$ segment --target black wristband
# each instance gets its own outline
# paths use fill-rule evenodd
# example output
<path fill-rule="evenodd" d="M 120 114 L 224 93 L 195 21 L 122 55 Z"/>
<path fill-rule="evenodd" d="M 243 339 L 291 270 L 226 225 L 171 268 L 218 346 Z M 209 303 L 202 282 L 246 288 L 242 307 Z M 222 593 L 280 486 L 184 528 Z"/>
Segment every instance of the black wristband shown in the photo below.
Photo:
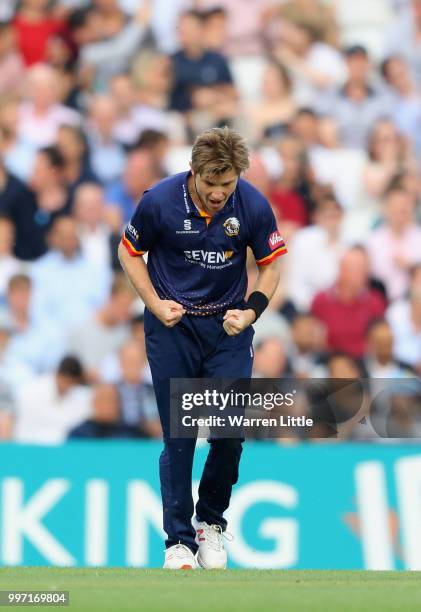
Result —
<path fill-rule="evenodd" d="M 252 309 L 255 313 L 256 317 L 256 321 L 261 315 L 267 307 L 269 303 L 269 300 L 265 294 L 259 291 L 253 291 L 250 295 L 245 305 L 245 309 Z"/>

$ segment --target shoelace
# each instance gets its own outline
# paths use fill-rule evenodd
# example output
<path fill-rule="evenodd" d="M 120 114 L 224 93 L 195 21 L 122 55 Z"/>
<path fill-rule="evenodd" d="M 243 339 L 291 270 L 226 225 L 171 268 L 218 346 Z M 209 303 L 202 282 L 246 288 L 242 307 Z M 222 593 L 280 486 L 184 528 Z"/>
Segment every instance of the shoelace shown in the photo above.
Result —
<path fill-rule="evenodd" d="M 192 551 L 185 545 L 182 544 L 178 544 L 174 546 L 174 550 L 170 551 L 169 558 L 177 557 L 175 558 L 184 558 L 186 555 L 186 553 L 191 555 Z"/>
<path fill-rule="evenodd" d="M 205 531 L 207 542 L 210 547 L 219 552 L 224 549 L 223 542 L 223 537 L 229 541 L 233 541 L 233 536 L 228 532 L 223 532 L 221 526 L 213 524 L 215 525 L 206 526 Z"/>

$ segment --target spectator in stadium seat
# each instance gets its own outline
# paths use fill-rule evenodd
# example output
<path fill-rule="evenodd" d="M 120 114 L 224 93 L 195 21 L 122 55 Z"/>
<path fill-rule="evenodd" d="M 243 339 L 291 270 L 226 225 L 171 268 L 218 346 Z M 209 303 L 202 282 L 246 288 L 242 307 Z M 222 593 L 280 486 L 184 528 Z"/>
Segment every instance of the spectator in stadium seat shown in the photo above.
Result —
<path fill-rule="evenodd" d="M 131 73 L 136 95 L 136 121 L 141 131 L 152 129 L 166 133 L 174 144 L 184 144 L 186 139 L 186 127 L 184 118 L 179 112 L 168 111 L 170 94 L 172 87 L 172 65 L 170 57 L 151 49 L 145 49 L 140 52 L 133 61 Z"/>
<path fill-rule="evenodd" d="M 0 311 L 0 316 L 6 317 L 10 320 L 13 332 L 4 354 L 6 360 L 12 363 L 19 363 L 34 375 L 48 372 L 55 368 L 62 354 L 63 349 L 61 337 L 57 330 L 47 321 L 37 321 L 32 310 L 32 299 L 33 295 L 31 279 L 25 274 L 20 273 L 11 277 L 8 283 L 5 306 Z M 49 350 L 44 350 L 47 345 Z"/>
<path fill-rule="evenodd" d="M 249 105 L 245 113 L 252 142 L 259 143 L 263 141 L 268 144 L 274 143 L 288 131 L 288 125 L 296 112 L 296 103 L 292 95 L 291 86 L 291 80 L 288 72 L 284 66 L 275 60 L 272 60 L 267 62 L 263 76 L 261 98 L 258 102 Z"/>
<path fill-rule="evenodd" d="M 57 19 L 52 13 L 50 0 L 22 0 L 19 4 L 19 9 L 13 21 L 13 25 L 15 29 L 19 48 L 26 65 L 29 66 L 45 61 L 47 44 L 50 37 L 57 33 L 65 31 L 65 23 Z"/>
<path fill-rule="evenodd" d="M 28 142 L 23 134 L 20 133 L 19 124 L 19 115 L 20 101 L 18 96 L 5 94 L 0 100 L 0 152 L 3 158 L 4 165 L 8 171 L 21 181 L 27 182 L 31 176 L 35 155 L 37 148 L 33 143 Z"/>
<path fill-rule="evenodd" d="M 121 402 L 121 419 L 123 424 L 130 429 L 137 437 L 152 438 L 160 438 L 162 433 L 156 401 L 151 382 L 144 379 L 147 365 L 146 353 L 144 343 L 140 343 L 134 340 L 130 340 L 122 346 L 119 352 L 120 377 L 116 384 Z"/>
<path fill-rule="evenodd" d="M 5 215 L 0 215 L 0 304 L 5 300 L 7 288 L 10 279 L 16 274 L 23 269 L 23 264 L 13 255 L 13 246 L 15 242 L 15 230 L 13 222 L 11 218 Z"/>
<path fill-rule="evenodd" d="M 368 340 L 366 354 L 364 360 L 364 366 L 367 373 L 370 378 L 378 379 L 382 378 L 395 379 L 410 376 L 411 372 L 408 366 L 397 361 L 394 357 L 394 342 L 393 331 L 388 322 L 384 319 L 379 319 L 370 325 L 367 336 Z"/>
<path fill-rule="evenodd" d="M 265 49 L 265 43 L 262 33 L 266 31 L 265 23 L 263 19 L 263 11 L 274 4 L 273 0 L 259 0 L 259 2 L 250 2 L 242 0 L 198 0 L 195 3 L 196 8 L 204 15 L 206 21 L 206 12 L 217 6 L 224 10 L 227 16 L 227 39 L 223 50 L 226 55 L 231 58 L 243 58 L 250 59 L 250 57 L 263 56 Z"/>
<path fill-rule="evenodd" d="M 114 100 L 109 96 L 94 96 L 90 102 L 89 107 L 89 118 L 87 128 L 87 134 L 90 152 L 90 160 L 91 166 L 95 174 L 103 184 L 109 184 L 113 181 L 118 179 L 123 173 L 125 162 L 125 155 L 123 146 L 118 142 L 115 133 L 117 118 L 117 109 Z"/>
<path fill-rule="evenodd" d="M 421 265 L 417 264 L 410 272 L 410 281 L 409 298 L 398 300 L 389 307 L 386 314 L 386 317 L 392 329 L 394 338 L 394 354 L 396 359 L 413 367 L 421 376 Z"/>
<path fill-rule="evenodd" d="M 83 369 L 77 359 L 67 355 L 60 363 L 56 372 L 35 378 L 23 386 L 18 395 L 16 405 L 14 435 L 14 440 L 20 443 L 45 444 L 50 444 L 54 445 L 63 443 L 72 429 L 92 415 L 92 391 L 84 385 Z"/>
<path fill-rule="evenodd" d="M 294 319 L 292 323 L 292 336 L 290 345 L 288 351 L 288 357 L 292 373 L 296 377 L 300 379 L 323 377 L 326 375 L 326 368 L 324 365 L 324 359 L 326 335 L 324 328 L 320 321 L 310 314 L 299 314 Z"/>
<path fill-rule="evenodd" d="M 224 53 L 224 48 L 228 39 L 228 15 L 226 9 L 221 6 L 216 6 L 202 12 L 203 33 L 204 45 L 206 49 L 222 54 Z"/>
<path fill-rule="evenodd" d="M 255 151 L 251 153 L 250 160 L 250 165 L 243 176 L 258 189 L 259 189 L 269 201 L 272 184 L 271 177 L 262 155 L 259 152 Z"/>
<path fill-rule="evenodd" d="M 153 184 L 159 180 L 159 176 L 155 173 L 155 169 L 152 157 L 148 151 L 144 150 L 134 150 L 128 154 L 123 175 L 121 179 L 109 185 L 106 190 L 105 197 L 107 204 L 110 208 L 116 207 L 120 211 L 124 224 L 129 221 L 137 205 L 140 198 L 146 189 L 149 189 Z"/>
<path fill-rule="evenodd" d="M 97 14 L 100 31 L 100 39 L 84 44 L 80 51 L 80 67 L 83 79 L 96 92 L 107 91 L 110 79 L 115 75 L 127 71 L 130 66 L 131 59 L 139 49 L 145 37 L 147 29 L 150 23 L 152 4 L 151 0 L 143 0 L 132 19 L 127 22 L 127 17 L 121 9 L 117 0 L 109 1 L 105 3 L 95 0 L 94 10 Z"/>
<path fill-rule="evenodd" d="M 328 375 L 329 402 L 323 402 L 316 411 L 321 415 L 327 426 L 337 431 L 337 437 L 342 440 L 348 440 L 363 439 L 370 440 L 378 436 L 371 424 L 370 419 L 366 419 L 369 406 L 365 404 L 366 399 L 360 379 L 364 374 L 361 362 L 357 359 L 343 353 L 337 352 L 329 356 L 328 363 Z M 351 382 L 345 382 L 347 378 Z"/>
<path fill-rule="evenodd" d="M 92 400 L 93 412 L 91 418 L 85 421 L 70 431 L 68 435 L 68 439 L 88 439 L 95 438 L 99 439 L 128 437 L 127 433 L 121 424 L 120 417 L 120 402 L 118 393 L 116 387 L 113 385 L 102 384 L 95 387 Z"/>
<path fill-rule="evenodd" d="M 48 250 L 47 235 L 55 219 L 59 217 L 70 213 L 71 204 L 64 180 L 64 159 L 57 147 L 51 146 L 39 150 L 35 157 L 30 184 L 34 199 L 34 206 L 29 208 L 25 211 L 21 209 L 21 204 L 16 204 L 17 211 L 16 224 L 17 244 L 22 244 L 26 238 L 26 250 L 28 254 L 27 258 L 33 260 L 45 254 Z"/>
<path fill-rule="evenodd" d="M 4 402 L 4 408 L 8 408 L 8 413 L 13 406 L 17 394 L 23 385 L 32 378 L 34 374 L 33 370 L 20 361 L 12 358 L 8 351 L 15 329 L 10 316 L 5 310 L 0 310 L 0 401 Z M 8 417 L 6 421 L 11 421 Z"/>
<path fill-rule="evenodd" d="M 362 183 L 363 170 L 367 160 L 365 151 L 343 147 L 339 137 L 339 128 L 337 123 L 333 118 L 326 116 L 317 119 L 317 143 L 312 142 L 308 151 L 310 165 L 314 173 L 315 179 L 318 184 L 329 186 L 344 209 L 346 221 L 357 227 L 355 233 L 357 233 L 359 226 L 350 215 L 345 214 L 349 211 L 354 216 L 360 207 L 363 215 L 367 215 L 367 209 L 370 214 L 372 209 L 362 199 L 363 188 Z"/>
<path fill-rule="evenodd" d="M 102 307 L 73 327 L 68 327 L 67 344 L 66 351 L 78 357 L 82 364 L 90 381 L 96 382 L 99 377 L 99 369 L 106 356 L 117 352 L 129 337 L 130 331 L 129 323 L 130 323 L 135 296 L 132 289 L 121 273 L 114 278 L 109 299 Z"/>
<path fill-rule="evenodd" d="M 65 106 L 59 102 L 60 91 L 59 86 L 59 75 L 53 68 L 45 64 L 36 64 L 27 73 L 26 91 L 27 95 L 26 99 L 21 105 L 19 111 L 19 135 L 27 141 L 39 148 L 51 145 L 56 142 L 58 129 L 61 124 L 80 125 L 81 118 L 78 112 Z"/>
<path fill-rule="evenodd" d="M 15 228 L 16 238 L 14 253 L 17 258 L 27 260 L 33 259 L 34 255 L 34 250 L 37 254 L 40 248 L 39 239 L 33 240 L 31 220 L 36 210 L 36 206 L 33 193 L 27 188 L 25 184 L 12 175 L 8 173 L 0 158 L 0 214 L 8 216 L 13 222 Z"/>
<path fill-rule="evenodd" d="M 69 13 L 67 20 L 67 25 L 70 35 L 72 41 L 75 45 L 79 54 L 82 47 L 98 40 L 101 34 L 101 25 L 98 13 L 90 3 L 83 3 L 79 6 L 77 6 Z"/>
<path fill-rule="evenodd" d="M 192 10 L 181 15 L 179 22 L 179 36 L 180 50 L 172 56 L 173 76 L 173 86 L 170 103 L 170 108 L 184 113 L 195 108 L 209 112 L 214 118 L 218 113 L 218 107 L 223 108 L 226 103 L 236 97 L 231 74 L 226 58 L 218 53 L 206 50 L 204 46 L 202 17 L 200 13 Z"/>
<path fill-rule="evenodd" d="M 309 166 L 306 151 L 301 141 L 294 137 L 288 136 L 281 141 L 279 145 L 279 149 L 282 165 L 282 173 L 280 177 L 274 185 L 272 189 L 270 200 L 280 219 L 283 223 L 288 222 L 294 223 L 297 229 L 308 224 L 312 203 L 310 193 L 313 180 L 311 169 Z"/>
<path fill-rule="evenodd" d="M 369 324 L 374 320 L 383 316 L 386 304 L 381 294 L 377 291 L 370 288 L 369 281 L 369 267 L 367 254 L 362 247 L 353 247 L 344 254 L 340 262 L 338 277 L 333 287 L 317 294 L 312 302 L 311 312 L 326 325 L 327 331 L 327 340 L 328 346 L 331 350 L 344 352 L 352 357 L 361 358 L 366 351 L 366 336 Z"/>
<path fill-rule="evenodd" d="M 19 259 L 32 261 L 46 253 L 47 249 L 46 236 L 55 218 L 69 212 L 69 202 L 62 175 L 64 161 L 59 151 L 54 147 L 46 147 L 36 154 L 31 180 L 31 191 L 13 176 L 7 174 L 0 164 L 0 184 L 3 182 L 4 190 L 0 195 L 0 211 L 9 216 L 13 221 L 16 233 L 15 254 Z M 3 181 L 1 179 L 3 173 Z"/>
<path fill-rule="evenodd" d="M 253 371 L 253 378 L 280 378 L 286 375 L 289 371 L 289 365 L 284 345 L 280 339 L 275 337 L 269 338 L 269 337 L 265 339 L 255 347 L 255 353 Z"/>
<path fill-rule="evenodd" d="M 416 222 L 416 203 L 412 194 L 401 187 L 393 186 L 386 193 L 383 205 L 385 223 L 372 231 L 368 237 L 367 248 L 372 276 L 384 284 L 390 302 L 405 296 L 409 287 L 409 271 L 416 264 L 421 263 L 421 228 Z"/>
<path fill-rule="evenodd" d="M 332 194 L 327 194 L 318 201 L 313 217 L 313 224 L 297 231 L 292 238 L 289 244 L 290 257 L 287 280 L 288 295 L 299 311 L 305 312 L 309 309 L 316 294 L 320 291 L 325 290 L 335 282 L 337 276 L 340 258 L 344 251 L 344 246 L 341 234 L 341 228 L 344 215 L 341 206 Z"/>
<path fill-rule="evenodd" d="M 172 85 L 172 67 L 170 58 L 151 49 L 145 49 L 140 52 L 134 61 L 132 68 L 132 75 L 138 103 L 144 108 L 145 118 L 143 128 L 149 127 L 160 130 L 167 120 L 167 110 L 169 102 L 169 96 Z M 146 112 L 150 113 L 146 122 Z"/>
<path fill-rule="evenodd" d="M 398 129 L 415 145 L 418 155 L 421 155 L 421 137 L 419 133 L 418 127 L 421 121 L 421 92 L 407 61 L 402 57 L 398 55 L 388 57 L 382 64 L 381 69 L 382 74 L 390 88 L 394 102 L 392 115 Z"/>
<path fill-rule="evenodd" d="M 20 91 L 24 75 L 24 67 L 21 55 L 17 52 L 16 45 L 16 40 L 11 22 L 4 22 L 0 21 L 0 96 L 7 94 L 16 93 Z"/>
<path fill-rule="evenodd" d="M 82 253 L 87 260 L 95 264 L 106 268 L 113 264 L 113 248 L 117 245 L 120 238 L 120 232 L 114 234 L 109 224 L 107 223 L 105 201 L 103 188 L 99 184 L 87 182 L 80 185 L 75 192 L 73 216 L 77 222 L 78 234 Z"/>
<path fill-rule="evenodd" d="M 384 53 L 386 57 L 395 54 L 402 56 L 407 60 L 413 72 L 417 82 L 420 82 L 421 72 L 421 47 L 420 43 L 421 23 L 421 4 L 420 0 L 409 0 L 406 9 L 402 11 L 400 17 L 394 21 L 389 29 L 385 31 L 384 44 Z"/>
<path fill-rule="evenodd" d="M 34 289 L 34 314 L 37 321 L 46 321 L 63 333 L 68 329 L 78 323 L 105 303 L 109 294 L 111 282 L 111 274 L 109 269 L 93 264 L 81 254 L 76 221 L 70 217 L 60 217 L 54 220 L 48 237 L 51 250 L 32 265 L 31 273 Z"/>
<path fill-rule="evenodd" d="M 114 133 L 117 140 L 127 149 L 134 145 L 141 133 L 142 127 L 137 118 L 138 112 L 136 101 L 136 93 L 131 75 L 127 73 L 118 73 L 110 81 L 110 86 L 109 91 L 115 103 L 117 112 L 117 116 Z"/>
<path fill-rule="evenodd" d="M 416 168 L 417 163 L 408 142 L 404 139 L 403 135 L 399 133 L 395 124 L 391 119 L 381 119 L 374 124 L 370 133 L 368 145 L 368 151 L 369 159 L 365 166 L 363 178 L 365 189 L 369 195 L 376 199 L 381 198 L 384 194 L 392 181 L 395 177 L 405 172 L 413 172 Z"/>
<path fill-rule="evenodd" d="M 148 129 L 143 131 L 141 136 L 135 144 L 135 149 L 139 151 L 147 151 L 151 157 L 154 168 L 155 175 L 160 179 L 165 178 L 168 174 L 166 166 L 167 166 L 167 157 L 170 150 L 170 141 L 166 133 L 150 129 Z"/>
<path fill-rule="evenodd" d="M 393 107 L 390 96 L 382 95 L 371 86 L 370 77 L 372 66 L 366 49 L 358 44 L 345 50 L 345 56 L 347 65 L 348 77 L 344 86 L 333 94 L 326 95 L 324 99 L 320 99 L 318 103 L 318 109 L 321 114 L 326 114 L 334 118 L 338 122 L 342 142 L 345 147 L 362 149 L 366 147 L 370 130 L 376 121 L 391 114 Z"/>
<path fill-rule="evenodd" d="M 339 87 L 346 79 L 346 68 L 341 54 L 333 47 L 322 40 L 322 35 L 318 27 L 307 23 L 301 20 L 293 21 L 284 20 L 282 24 L 280 39 L 274 49 L 274 55 L 280 62 L 286 66 L 292 76 L 294 95 L 299 104 L 305 106 L 311 104 L 325 92 L 335 87 Z"/>
<path fill-rule="evenodd" d="M 99 182 L 90 164 L 88 144 L 83 130 L 79 126 L 61 125 L 58 131 L 57 138 L 57 147 L 61 154 L 64 160 L 63 177 L 69 193 L 69 199 L 73 203 L 75 190 L 83 183 L 88 182 Z"/>
<path fill-rule="evenodd" d="M 289 128 L 289 133 L 294 137 L 301 141 L 308 151 L 313 147 L 319 143 L 319 117 L 313 108 L 306 106 L 299 108 L 291 120 Z"/>

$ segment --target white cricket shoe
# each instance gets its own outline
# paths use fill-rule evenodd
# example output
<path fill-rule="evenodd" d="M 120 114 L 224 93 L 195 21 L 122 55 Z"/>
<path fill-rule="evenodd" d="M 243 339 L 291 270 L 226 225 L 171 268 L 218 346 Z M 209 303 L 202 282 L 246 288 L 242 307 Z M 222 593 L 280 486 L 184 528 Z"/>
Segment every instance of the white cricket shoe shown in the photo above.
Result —
<path fill-rule="evenodd" d="M 227 564 L 227 554 L 224 547 L 222 528 L 218 525 L 209 525 L 204 522 L 199 522 L 194 516 L 193 525 L 196 530 L 196 541 L 199 545 L 199 549 L 197 555 L 197 560 L 200 566 L 206 569 L 225 569 Z"/>
<path fill-rule="evenodd" d="M 162 567 L 165 569 L 197 569 L 198 566 L 195 555 L 193 553 L 186 545 L 181 544 L 177 544 L 166 549 L 164 566 Z"/>

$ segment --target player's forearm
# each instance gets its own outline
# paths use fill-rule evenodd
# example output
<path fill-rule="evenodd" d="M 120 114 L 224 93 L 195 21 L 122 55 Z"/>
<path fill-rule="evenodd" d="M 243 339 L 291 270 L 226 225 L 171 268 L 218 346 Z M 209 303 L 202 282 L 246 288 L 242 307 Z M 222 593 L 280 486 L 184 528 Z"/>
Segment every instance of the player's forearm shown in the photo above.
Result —
<path fill-rule="evenodd" d="M 264 294 L 270 300 L 273 296 L 279 284 L 280 276 L 280 266 L 279 259 L 277 259 L 268 265 L 259 267 L 258 272 L 258 277 L 255 285 L 252 291 L 258 291 Z"/>
<path fill-rule="evenodd" d="M 134 289 L 149 310 L 154 311 L 154 306 L 160 299 L 155 290 L 151 282 L 146 264 L 142 256 L 136 257 L 132 257 L 122 243 L 120 243 L 118 251 L 119 260 L 124 271 Z"/>

